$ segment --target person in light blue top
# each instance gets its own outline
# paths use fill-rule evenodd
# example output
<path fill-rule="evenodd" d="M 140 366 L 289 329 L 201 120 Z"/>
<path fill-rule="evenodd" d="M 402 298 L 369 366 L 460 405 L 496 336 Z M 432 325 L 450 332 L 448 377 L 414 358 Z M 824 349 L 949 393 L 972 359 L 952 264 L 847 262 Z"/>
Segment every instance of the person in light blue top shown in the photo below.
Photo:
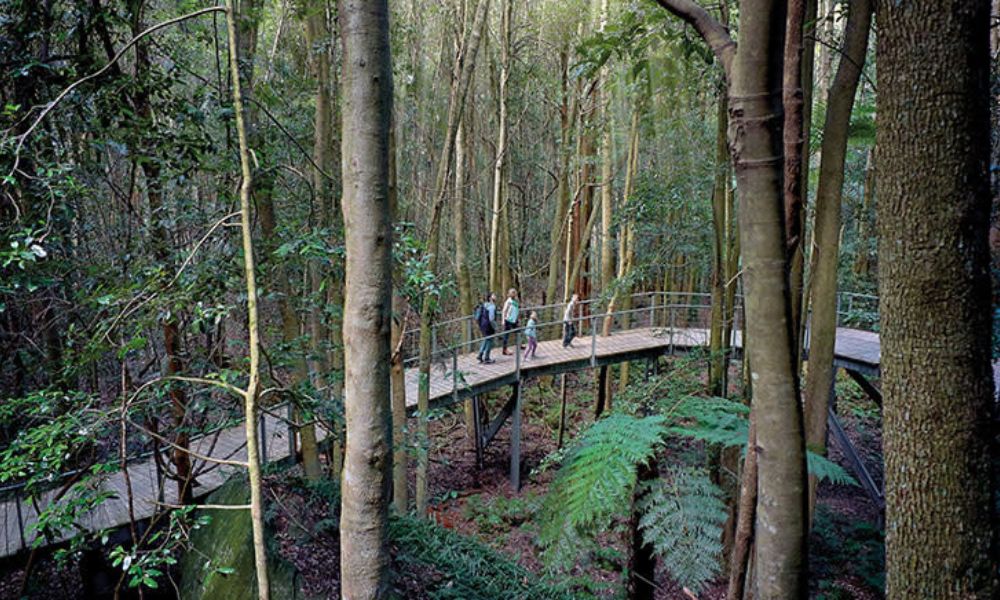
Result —
<path fill-rule="evenodd" d="M 517 291 L 512 288 L 508 292 L 508 296 L 503 306 L 502 314 L 504 325 L 504 332 L 502 350 L 502 354 L 506 355 L 510 354 L 507 349 L 510 333 L 509 332 L 518 328 L 519 310 L 519 304 Z"/>
<path fill-rule="evenodd" d="M 534 359 L 536 355 L 537 345 L 537 315 L 535 311 L 531 311 L 528 320 L 525 330 L 525 334 L 528 340 L 527 347 L 525 354 L 525 359 Z"/>

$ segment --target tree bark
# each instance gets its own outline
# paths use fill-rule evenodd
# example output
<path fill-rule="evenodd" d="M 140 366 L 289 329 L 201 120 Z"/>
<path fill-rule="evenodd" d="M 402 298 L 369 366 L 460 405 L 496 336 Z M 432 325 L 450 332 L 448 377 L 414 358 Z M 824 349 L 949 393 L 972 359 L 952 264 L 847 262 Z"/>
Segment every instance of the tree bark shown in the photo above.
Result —
<path fill-rule="evenodd" d="M 842 50 L 843 55 L 830 88 L 823 133 L 822 152 L 816 201 L 811 268 L 810 301 L 812 312 L 809 365 L 805 387 L 806 446 L 817 453 L 826 454 L 827 412 L 835 369 L 833 363 L 837 321 L 837 278 L 841 221 L 841 202 L 850 119 L 860 75 L 866 57 L 872 10 L 871 0 L 852 0 Z M 816 480 L 810 476 L 809 489 L 810 515 L 814 512 Z"/>
<path fill-rule="evenodd" d="M 390 196 L 390 131 L 392 115 L 392 75 L 389 36 L 389 9 L 386 0 L 344 0 L 341 4 L 343 67 L 343 132 L 342 179 L 344 183 L 343 210 L 347 256 L 344 319 L 345 371 L 345 420 L 347 429 L 342 487 L 341 520 L 341 574 L 343 598 L 351 600 L 385 597 L 388 593 L 388 515 L 391 430 L 389 376 L 392 281 L 391 266 L 392 240 Z"/>
<path fill-rule="evenodd" d="M 803 287 L 802 229 L 806 187 L 804 175 L 808 173 L 808 166 L 803 155 L 804 139 L 803 40 L 806 9 L 806 0 L 788 0 L 784 52 L 782 99 L 784 113 L 783 132 L 784 154 L 784 211 L 787 253 L 789 262 L 789 281 L 792 331 L 797 333 L 800 327 Z M 801 364 L 798 358 L 799 347 L 797 341 L 795 345 L 797 370 Z"/>
<path fill-rule="evenodd" d="M 782 183 L 783 170 L 781 86 L 786 21 L 785 5 L 775 0 L 753 0 L 740 6 L 740 46 L 734 49 L 725 28 L 690 0 L 658 0 L 660 4 L 692 24 L 715 52 L 727 74 L 730 128 L 730 151 L 740 192 L 740 232 L 745 271 L 747 337 L 744 344 L 750 359 L 757 436 L 758 484 L 756 524 L 757 548 L 757 591 L 764 598 L 798 598 L 806 595 L 806 470 L 802 412 L 796 368 L 796 334 L 792 329 Z"/>
<path fill-rule="evenodd" d="M 726 311 L 725 293 L 730 235 L 728 202 L 729 156 L 727 142 L 728 106 L 724 92 L 718 101 L 716 141 L 716 172 L 712 200 L 713 238 L 713 257 L 711 299 L 711 317 L 709 342 L 710 356 L 708 390 L 711 395 L 721 397 L 726 394 L 725 386 L 728 357 L 724 345 L 727 341 L 724 337 L 726 321 L 729 317 Z"/>
<path fill-rule="evenodd" d="M 989 1 L 936 0 L 914 5 L 880 0 L 876 2 L 879 122 L 877 140 L 879 172 L 878 187 L 879 277 L 885 461 L 887 598 L 994 598 L 997 594 L 997 548 L 994 468 L 996 424 L 990 417 L 994 398 L 990 360 L 991 312 L 988 237 L 990 208 L 989 165 Z"/>

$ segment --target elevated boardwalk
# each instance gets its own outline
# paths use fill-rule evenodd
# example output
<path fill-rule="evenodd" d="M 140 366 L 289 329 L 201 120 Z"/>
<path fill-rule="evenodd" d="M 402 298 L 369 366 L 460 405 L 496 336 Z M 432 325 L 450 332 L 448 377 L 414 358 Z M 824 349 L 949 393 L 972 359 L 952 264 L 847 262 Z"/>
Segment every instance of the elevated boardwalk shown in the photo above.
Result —
<path fill-rule="evenodd" d="M 503 356 L 498 346 L 492 352 L 493 364 L 482 364 L 477 361 L 475 351 L 440 358 L 432 365 L 429 397 L 432 408 L 491 391 L 527 378 L 573 371 L 615 363 L 708 348 L 709 329 L 702 328 L 652 328 L 647 327 L 614 333 L 608 336 L 597 335 L 594 341 L 590 336 L 576 337 L 571 348 L 563 348 L 560 340 L 540 341 L 536 359 L 528 359 L 512 354 Z M 879 370 L 880 347 L 878 334 L 847 328 L 838 328 L 835 352 L 837 366 L 876 376 Z M 406 399 L 408 408 L 413 409 L 417 404 L 419 377 L 418 368 L 406 368 Z M 742 336 L 736 331 L 732 346 L 738 350 L 742 349 Z M 515 337 L 512 333 L 510 340 L 513 349 Z"/>
<path fill-rule="evenodd" d="M 511 449 L 511 478 L 515 489 L 519 487 L 521 403 L 520 382 L 527 378 L 569 372 L 632 360 L 648 359 L 707 347 L 709 332 L 704 326 L 707 303 L 687 301 L 671 303 L 648 294 L 632 297 L 637 308 L 612 313 L 609 336 L 595 334 L 603 328 L 604 314 L 576 317 L 584 333 L 565 349 L 559 339 L 540 341 L 535 359 L 525 359 L 521 353 L 501 354 L 501 335 L 494 336 L 493 364 L 480 364 L 475 358 L 479 340 L 434 350 L 430 381 L 430 406 L 440 407 L 508 386 L 514 391 L 510 399 L 490 424 L 479 412 L 481 403 L 476 402 L 477 451 L 478 455 L 509 418 L 512 422 Z M 113 496 L 90 512 L 71 529 L 41 545 L 63 542 L 80 530 L 95 531 L 117 528 L 130 522 L 130 514 L 138 521 L 149 518 L 176 497 L 176 484 L 165 482 L 152 456 L 130 461 L 126 474 L 120 471 L 106 476 L 100 487 Z M 32 528 L 39 512 L 65 499 L 58 487 L 31 502 L 20 492 L 7 492 L 0 507 L 0 559 L 30 549 L 36 536 Z M 878 375 L 880 350 L 878 334 L 847 328 L 837 330 L 836 363 L 867 382 L 861 374 Z M 246 443 L 243 426 L 238 424 L 193 441 L 192 450 L 211 458 L 246 461 Z M 261 431 L 265 461 L 281 460 L 295 453 L 287 423 L 268 413 L 261 418 Z M 195 497 L 202 497 L 219 487 L 237 467 L 193 460 L 196 477 Z M 471 318 L 462 318 L 435 326 L 435 338 L 457 338 L 471 331 Z M 412 357 L 405 372 L 407 406 L 416 409 L 420 376 Z M 559 323 L 540 323 L 539 331 L 550 336 L 558 335 Z M 536 307 L 540 314 L 561 314 L 561 307 Z M 738 352 L 743 342 L 737 330 L 730 341 Z M 522 338 L 520 330 L 509 335 L 512 350 Z M 131 511 L 127 499 L 130 485 L 133 499 Z"/>

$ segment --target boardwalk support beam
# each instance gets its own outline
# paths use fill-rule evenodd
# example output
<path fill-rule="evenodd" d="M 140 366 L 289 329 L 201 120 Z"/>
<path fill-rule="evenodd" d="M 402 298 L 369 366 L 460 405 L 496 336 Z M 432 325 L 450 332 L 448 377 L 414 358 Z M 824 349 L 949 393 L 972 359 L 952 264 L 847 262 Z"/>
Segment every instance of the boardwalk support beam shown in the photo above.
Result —
<path fill-rule="evenodd" d="M 845 368 L 844 370 L 881 409 L 882 405 L 882 395 L 879 389 L 859 372 L 854 370 Z"/>
<path fill-rule="evenodd" d="M 511 436 L 511 450 L 510 481 L 512 489 L 516 492 L 520 492 L 520 460 L 521 438 L 521 405 L 520 382 L 513 383 L 513 390 L 512 401 L 514 402 L 513 417 Z"/>
<path fill-rule="evenodd" d="M 885 502 L 883 492 L 876 483 L 853 446 L 832 409 L 829 409 L 828 414 L 829 431 L 848 460 L 854 472 L 862 486 L 880 510 L 884 510 Z"/>

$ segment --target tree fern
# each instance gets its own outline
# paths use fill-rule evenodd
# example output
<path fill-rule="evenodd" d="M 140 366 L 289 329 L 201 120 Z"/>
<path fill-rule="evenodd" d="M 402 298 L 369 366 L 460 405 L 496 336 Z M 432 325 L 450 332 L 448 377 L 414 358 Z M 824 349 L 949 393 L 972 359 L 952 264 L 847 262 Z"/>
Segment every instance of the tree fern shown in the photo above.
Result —
<path fill-rule="evenodd" d="M 716 397 L 709 398 L 687 397 L 676 404 L 671 413 L 675 423 L 668 427 L 667 432 L 672 435 L 700 440 L 710 444 L 716 444 L 726 447 L 742 445 L 746 443 L 748 432 L 748 422 L 746 417 L 749 412 L 749 408 L 738 402 Z"/>
<path fill-rule="evenodd" d="M 715 579 L 720 574 L 721 537 L 727 514 L 722 492 L 710 479 L 705 470 L 687 467 L 671 468 L 666 476 L 642 485 L 639 507 L 643 514 L 639 523 L 645 543 L 651 545 L 676 580 L 697 593 L 706 583 Z"/>
<path fill-rule="evenodd" d="M 614 413 L 597 422 L 581 435 L 577 443 L 568 454 L 552 485 L 543 509 L 544 523 L 541 531 L 543 543 L 550 544 L 558 542 L 574 530 L 587 531 L 603 526 L 616 514 L 629 505 L 629 500 L 635 487 L 637 465 L 649 461 L 662 443 L 665 432 L 665 418 L 659 415 L 641 418 L 619 413 Z"/>

